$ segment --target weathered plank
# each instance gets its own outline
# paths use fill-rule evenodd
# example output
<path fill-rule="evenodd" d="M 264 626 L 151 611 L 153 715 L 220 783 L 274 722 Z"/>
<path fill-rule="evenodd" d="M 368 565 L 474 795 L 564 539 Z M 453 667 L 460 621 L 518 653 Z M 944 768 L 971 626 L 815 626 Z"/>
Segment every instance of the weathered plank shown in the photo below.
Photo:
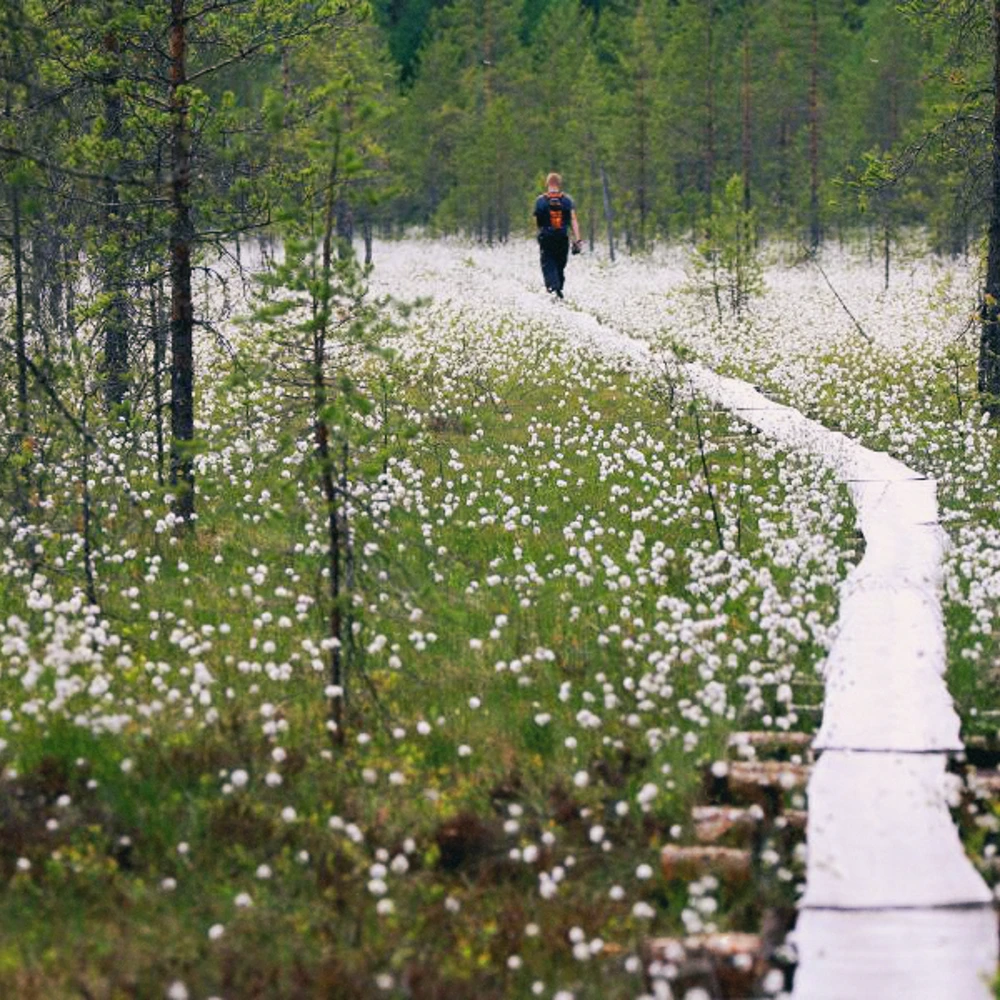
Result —
<path fill-rule="evenodd" d="M 810 1000 L 952 1000 L 985 1000 L 993 995 L 989 983 L 996 970 L 997 938 L 997 917 L 990 906 L 970 909 L 871 911 L 804 910 L 800 913 L 795 933 L 799 959 L 793 996 Z"/>
<path fill-rule="evenodd" d="M 965 856 L 948 812 L 949 790 L 945 770 L 948 752 L 961 752 L 959 720 L 944 684 L 945 646 L 939 591 L 946 538 L 937 521 L 936 484 L 886 454 L 872 451 L 788 408 L 776 407 L 749 386 L 691 366 L 696 386 L 786 446 L 820 455 L 851 490 L 865 542 L 865 555 L 842 586 L 838 630 L 825 667 L 824 714 L 813 748 L 821 755 L 809 782 L 807 886 L 795 934 L 800 959 L 794 989 L 795 1000 L 846 1000 L 858 997 L 986 1000 L 998 962 L 997 920 L 989 890 Z"/>
<path fill-rule="evenodd" d="M 809 861 L 807 884 L 801 904 L 805 907 L 872 909 L 903 907 L 911 908 L 984 904 L 992 899 L 990 891 L 968 861 L 948 809 L 949 783 L 944 756 L 933 754 L 834 753 L 824 753 L 815 766 L 810 786 L 808 827 Z"/>

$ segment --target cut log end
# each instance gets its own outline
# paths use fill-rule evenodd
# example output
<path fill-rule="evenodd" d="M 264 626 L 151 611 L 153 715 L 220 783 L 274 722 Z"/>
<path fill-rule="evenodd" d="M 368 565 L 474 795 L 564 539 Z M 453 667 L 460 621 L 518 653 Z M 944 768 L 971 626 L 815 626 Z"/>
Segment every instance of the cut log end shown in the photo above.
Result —
<path fill-rule="evenodd" d="M 664 878 L 690 880 L 709 874 L 714 875 L 724 882 L 731 884 L 745 883 L 751 876 L 751 851 L 732 848 L 708 846 L 692 847 L 668 845 L 661 851 L 661 870 Z"/>

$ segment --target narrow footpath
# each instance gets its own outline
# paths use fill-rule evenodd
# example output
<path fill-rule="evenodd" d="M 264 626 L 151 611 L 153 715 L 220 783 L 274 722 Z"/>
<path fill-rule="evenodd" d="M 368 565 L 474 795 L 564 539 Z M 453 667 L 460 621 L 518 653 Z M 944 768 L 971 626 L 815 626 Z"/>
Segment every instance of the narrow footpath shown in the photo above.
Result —
<path fill-rule="evenodd" d="M 823 720 L 812 749 L 819 756 L 808 785 L 807 877 L 794 935 L 798 953 L 793 1000 L 985 1000 L 992 997 L 1000 947 L 993 895 L 965 853 L 949 812 L 949 756 L 963 753 L 959 719 L 945 684 L 945 635 L 940 597 L 942 560 L 948 541 L 938 517 L 935 483 L 884 453 L 875 452 L 764 396 L 748 384 L 690 363 L 679 366 L 697 391 L 791 450 L 804 450 L 820 458 L 850 490 L 865 543 L 865 556 L 841 586 L 837 635 L 826 664 Z M 563 320 L 594 345 L 647 364 L 654 360 L 647 346 L 608 329 L 588 314 L 567 310 Z M 520 307 L 536 315 L 551 304 L 522 288 L 510 288 Z"/>
<path fill-rule="evenodd" d="M 826 665 L 823 721 L 812 748 L 819 756 L 808 787 L 808 875 L 795 933 L 799 959 L 794 992 L 795 1000 L 845 1000 L 870 997 L 882 1000 L 970 1000 L 991 997 L 998 954 L 998 925 L 991 892 L 966 856 L 948 810 L 948 755 L 962 752 L 958 717 L 944 683 L 946 656 L 940 596 L 942 559 L 948 539 L 938 522 L 935 484 L 883 453 L 874 452 L 763 396 L 745 384 L 690 365 L 688 371 L 696 389 L 792 450 L 804 448 L 826 460 L 851 491 L 866 546 L 865 556 L 842 585 L 837 635 Z"/>
<path fill-rule="evenodd" d="M 949 757 L 963 752 L 959 719 L 945 684 L 945 634 L 940 596 L 943 556 L 949 541 L 939 522 L 935 482 L 765 396 L 746 383 L 721 376 L 695 363 L 676 366 L 695 390 L 791 450 L 804 450 L 820 458 L 851 491 L 866 553 L 842 585 L 836 637 L 825 667 L 823 721 L 811 748 L 819 756 L 808 783 L 807 876 L 794 936 L 798 954 L 793 1000 L 988 1000 L 998 961 L 998 922 L 992 893 L 966 855 L 949 812 Z M 555 303 L 498 271 L 491 271 L 490 298 L 509 303 L 522 315 L 562 326 L 573 337 L 612 356 L 643 366 L 665 367 L 648 346 L 601 323 L 594 315 Z"/>

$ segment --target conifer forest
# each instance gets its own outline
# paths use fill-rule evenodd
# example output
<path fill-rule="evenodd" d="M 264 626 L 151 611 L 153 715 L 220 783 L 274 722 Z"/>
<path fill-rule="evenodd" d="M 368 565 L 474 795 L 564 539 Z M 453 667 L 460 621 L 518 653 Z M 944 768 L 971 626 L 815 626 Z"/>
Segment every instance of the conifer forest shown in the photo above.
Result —
<path fill-rule="evenodd" d="M 862 1000 L 996 1000 L 1000 976 L 1000 0 L 0 0 L 0 1000 Z M 548 188 L 580 232 L 578 241 L 537 208 Z M 545 241 L 554 228 L 566 265 L 552 281 Z"/>

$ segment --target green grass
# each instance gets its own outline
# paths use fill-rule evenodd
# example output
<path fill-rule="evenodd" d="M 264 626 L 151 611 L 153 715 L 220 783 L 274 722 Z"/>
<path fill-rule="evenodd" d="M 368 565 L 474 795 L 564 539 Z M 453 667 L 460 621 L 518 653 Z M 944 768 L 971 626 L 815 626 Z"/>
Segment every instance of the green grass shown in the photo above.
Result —
<path fill-rule="evenodd" d="M 773 699 L 776 683 L 811 673 L 818 646 L 761 623 L 761 571 L 768 570 L 775 592 L 829 623 L 835 614 L 833 585 L 854 555 L 850 516 L 827 528 L 834 566 L 779 565 L 771 539 L 793 539 L 804 530 L 795 492 L 819 474 L 798 460 L 772 452 L 725 414 L 701 411 L 728 550 L 719 554 L 689 408 L 667 409 L 649 384 L 588 359 L 571 365 L 536 331 L 522 331 L 526 346 L 500 366 L 481 356 L 474 378 L 461 354 L 437 353 L 395 385 L 390 453 L 409 500 L 379 518 L 356 513 L 358 653 L 349 664 L 346 740 L 337 745 L 327 732 L 326 666 L 316 646 L 324 636 L 324 563 L 322 513 L 312 475 L 305 416 L 266 385 L 206 396 L 215 426 L 200 479 L 199 522 L 193 535 L 154 530 L 166 507 L 145 466 L 137 465 L 132 487 L 152 495 L 108 518 L 114 491 L 98 488 L 103 550 L 97 566 L 103 629 L 79 611 L 27 608 L 21 582 L 2 590 L 0 620 L 23 619 L 30 654 L 9 656 L 0 680 L 0 702 L 10 707 L 0 821 L 0 996 L 160 997 L 176 979 L 195 997 L 518 997 L 570 988 L 578 999 L 632 997 L 642 991 L 642 972 L 627 964 L 648 934 L 682 933 L 690 888 L 657 875 L 660 846 L 690 836 L 689 809 L 701 794 L 702 768 L 725 754 L 730 731 L 765 725 L 803 727 Z M 766 874 L 740 891 L 720 890 L 716 926 L 749 930 L 769 902 L 794 900 L 794 886 Z M 30 657 L 50 664 L 71 649 L 65 675 L 108 679 L 106 695 L 77 694 L 54 706 L 56 675 L 49 668 L 26 690 Z M 82 580 L 77 566 L 48 570 L 73 541 L 67 534 L 46 542 L 43 589 L 64 601 Z M 354 437 L 355 478 L 382 466 L 382 428 Z M 572 929 L 606 943 L 587 963 L 572 956 Z M 540 894 L 540 874 L 565 873 L 551 899 Z M 646 464 L 616 461 L 637 440 Z M 632 914 L 637 899 L 656 907 L 653 920 Z M 824 489 L 842 514 L 847 502 L 827 479 Z M 671 659 L 670 671 L 657 676 L 650 655 Z M 486 382 L 494 402 L 469 406 Z M 649 783 L 658 791 L 644 808 L 638 794 Z M 648 882 L 634 876 L 641 862 L 655 869 Z M 246 787 L 230 788 L 236 771 L 247 772 Z"/>

